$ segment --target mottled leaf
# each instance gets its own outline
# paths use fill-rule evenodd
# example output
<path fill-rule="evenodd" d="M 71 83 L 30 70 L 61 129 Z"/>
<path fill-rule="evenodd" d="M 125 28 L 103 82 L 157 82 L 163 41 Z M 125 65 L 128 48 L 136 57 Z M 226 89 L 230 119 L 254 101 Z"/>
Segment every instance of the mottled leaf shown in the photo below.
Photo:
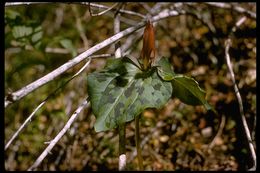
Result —
<path fill-rule="evenodd" d="M 94 72 L 87 77 L 88 91 L 90 97 L 90 101 L 92 105 L 93 112 L 96 117 L 96 122 L 94 126 L 97 132 L 108 130 L 117 127 L 121 123 L 129 122 L 142 112 L 147 108 L 160 108 L 170 99 L 172 92 L 172 87 L 171 82 L 162 80 L 158 75 L 155 68 L 151 68 L 150 70 L 143 72 L 128 59 L 129 58 L 110 59 L 105 68 L 100 72 Z"/>

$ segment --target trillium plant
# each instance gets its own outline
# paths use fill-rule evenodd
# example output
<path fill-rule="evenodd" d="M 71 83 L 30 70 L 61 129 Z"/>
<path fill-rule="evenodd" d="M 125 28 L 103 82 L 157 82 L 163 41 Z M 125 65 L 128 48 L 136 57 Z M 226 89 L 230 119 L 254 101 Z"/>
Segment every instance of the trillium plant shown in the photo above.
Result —
<path fill-rule="evenodd" d="M 148 20 L 145 27 L 143 37 L 143 47 L 139 58 L 135 59 L 127 57 L 108 59 L 106 65 L 102 71 L 89 74 L 87 78 L 87 86 L 92 109 L 96 119 L 94 127 L 96 132 L 107 131 L 118 127 L 119 137 L 119 153 L 120 155 L 125 153 L 125 123 L 135 120 L 135 140 L 136 144 L 139 169 L 143 170 L 142 158 L 141 156 L 139 132 L 139 119 L 145 109 L 150 108 L 154 108 L 158 109 L 163 107 L 171 97 L 177 97 L 183 102 L 190 105 L 203 105 L 208 110 L 210 109 L 215 110 L 206 102 L 205 97 L 206 93 L 199 86 L 198 82 L 192 78 L 181 74 L 176 74 L 167 58 L 163 57 L 156 57 L 154 29 L 152 23 Z"/>

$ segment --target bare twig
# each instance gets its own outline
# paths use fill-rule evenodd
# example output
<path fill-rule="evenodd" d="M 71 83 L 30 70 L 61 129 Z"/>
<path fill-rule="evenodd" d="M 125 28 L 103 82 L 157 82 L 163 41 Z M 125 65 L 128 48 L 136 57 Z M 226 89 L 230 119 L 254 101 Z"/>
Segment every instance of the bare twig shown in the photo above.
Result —
<path fill-rule="evenodd" d="M 245 22 L 246 18 L 244 15 L 243 17 L 238 20 L 235 25 L 232 29 L 232 31 L 233 33 L 237 31 L 236 30 L 241 24 Z"/>
<path fill-rule="evenodd" d="M 212 141 L 208 146 L 209 149 L 213 148 L 216 142 L 216 141 L 221 135 L 225 126 L 226 118 L 224 114 L 223 116 L 222 114 L 221 121 L 218 131 L 216 135 Z"/>
<path fill-rule="evenodd" d="M 39 104 L 26 120 L 24 122 L 15 133 L 7 143 L 5 146 L 5 150 L 8 149 L 8 148 L 10 145 L 19 134 L 26 125 L 27 123 L 31 121 L 32 118 L 35 114 L 49 99 L 55 95 L 56 95 L 56 93 L 68 83 L 77 76 L 90 64 L 91 60 L 91 58 L 81 69 L 68 80 L 60 86 L 53 91 L 47 98 L 45 98 L 43 102 Z"/>
<path fill-rule="evenodd" d="M 137 33 L 132 35 L 128 37 L 124 44 L 123 44 L 121 48 L 123 53 L 123 56 L 128 55 L 131 53 L 132 49 L 134 49 L 134 47 L 132 45 L 136 43 L 142 39 L 143 32 L 142 31 L 138 31 Z"/>
<path fill-rule="evenodd" d="M 173 10 L 165 9 L 161 11 L 158 15 L 154 16 L 151 18 L 151 22 L 156 22 L 160 20 L 165 18 L 179 15 L 184 14 L 185 14 L 185 11 L 181 10 L 179 11 Z"/>
<path fill-rule="evenodd" d="M 242 121 L 247 139 L 248 141 L 249 147 L 253 161 L 253 166 L 248 170 L 252 170 L 252 171 L 256 170 L 256 155 L 254 147 L 252 141 L 251 135 L 247 124 L 246 119 L 244 114 L 243 105 L 240 93 L 236 83 L 234 74 L 230 60 L 229 49 L 231 45 L 231 38 L 228 38 L 225 43 L 225 56 L 227 64 L 231 77 L 231 79 L 233 83 L 236 96 L 238 100 L 239 105 L 239 109 Z M 236 29 L 236 27 L 239 27 L 246 19 L 247 18 L 243 17 L 237 22 L 235 27 L 233 27 L 232 31 L 233 33 Z"/>
<path fill-rule="evenodd" d="M 123 53 L 123 56 L 131 56 L 130 54 L 134 48 L 133 44 L 135 44 L 141 40 L 142 39 L 143 31 L 139 30 L 141 31 L 137 31 L 136 34 L 133 34 L 128 37 L 126 41 L 122 46 L 121 48 Z M 168 5 L 168 3 L 164 3 L 160 2 L 161 3 L 157 3 L 151 8 L 150 9 L 147 5 L 146 8 L 146 10 L 150 13 L 147 13 L 146 17 L 152 16 L 159 12 L 163 5 Z M 154 27 L 156 27 L 158 23 L 160 26 L 164 26 L 163 25 L 157 22 L 155 22 L 153 23 Z M 184 13 L 183 11 L 182 13 Z M 138 58 L 137 56 L 136 58 Z"/>
<path fill-rule="evenodd" d="M 216 7 L 222 8 L 235 10 L 235 11 L 243 14 L 246 15 L 246 16 L 251 18 L 256 19 L 256 13 L 253 12 L 249 10 L 243 8 L 239 6 L 235 6 L 231 4 L 227 3 L 211 2 L 206 2 L 206 4 Z"/>
<path fill-rule="evenodd" d="M 253 166 L 249 169 L 253 171 L 256 169 L 256 155 L 255 150 L 253 145 L 252 140 L 248 126 L 246 120 L 243 109 L 243 105 L 240 93 L 235 81 L 234 73 L 231 65 L 229 53 L 229 49 L 231 44 L 231 40 L 230 38 L 226 40 L 225 45 L 226 46 L 225 51 L 227 64 L 229 71 L 231 75 L 232 83 L 233 81 L 234 88 L 236 95 L 236 96 L 238 100 L 240 113 L 242 121 L 246 135 L 248 142 L 251 154 L 253 161 Z"/>
<path fill-rule="evenodd" d="M 62 74 L 66 71 L 79 63 L 94 53 L 111 44 L 112 44 L 118 40 L 130 34 L 139 29 L 145 25 L 145 22 L 141 22 L 137 24 L 137 25 L 124 30 L 117 34 L 111 37 L 92 47 L 61 66 L 41 78 L 37 80 L 17 91 L 12 93 L 9 93 L 5 98 L 5 107 L 6 107 L 15 102 L 19 100 L 30 93 L 36 89 L 53 80 L 57 77 Z M 180 13 L 174 10 L 170 10 L 166 9 L 161 12 L 157 15 L 152 18 L 150 22 L 154 22 L 168 17 L 180 15 Z"/>
<path fill-rule="evenodd" d="M 143 31 L 139 30 L 141 31 L 139 31 L 135 34 L 130 35 L 127 39 L 124 45 L 121 46 L 123 54 L 124 52 L 123 56 L 128 55 L 130 54 L 133 48 L 133 46 L 131 47 L 131 45 L 132 45 L 140 40 L 141 40 L 142 34 L 143 36 Z M 152 15 L 152 16 L 156 14 L 163 4 L 165 5 L 167 3 L 157 3 L 151 8 L 146 7 L 149 14 L 148 13 L 146 17 L 150 15 Z M 156 27 L 157 23 L 156 21 L 154 24 L 154 27 Z M 130 46 L 131 48 L 130 50 Z"/>
<path fill-rule="evenodd" d="M 45 50 L 46 53 L 50 53 L 65 54 L 70 54 L 71 53 L 68 49 L 60 48 L 56 48 L 46 47 Z M 33 49 L 34 48 L 30 49 L 33 50 Z M 76 51 L 79 52 L 79 50 Z"/>
<path fill-rule="evenodd" d="M 117 3 L 115 3 L 115 4 L 103 11 L 96 14 L 94 14 L 91 12 L 91 8 L 89 8 L 91 16 L 98 16 L 102 15 L 111 10 L 119 4 Z"/>
<path fill-rule="evenodd" d="M 105 58 L 114 56 L 114 54 L 102 54 L 98 55 L 93 55 L 89 57 L 90 59 L 99 58 Z"/>
<path fill-rule="evenodd" d="M 41 4 L 51 3 L 49 2 L 7 2 L 9 3 L 5 3 L 5 7 L 10 6 L 25 5 Z"/>
<path fill-rule="evenodd" d="M 119 161 L 118 163 L 119 167 L 119 171 L 122 171 L 126 169 L 126 153 L 125 153 L 126 151 L 125 146 L 126 130 L 126 123 L 121 123 L 123 124 L 120 124 L 118 128 L 119 136 Z"/>
<path fill-rule="evenodd" d="M 137 23 L 141 21 L 137 20 L 136 20 L 132 18 L 121 16 L 120 19 L 120 21 L 130 26 L 135 26 L 136 24 Z"/>
<path fill-rule="evenodd" d="M 140 19 L 135 19 L 131 17 L 127 16 L 129 15 L 125 16 L 123 16 L 120 14 L 125 14 L 119 11 L 122 9 L 118 9 L 120 10 L 116 11 L 117 14 L 118 12 L 121 16 L 120 19 L 120 21 L 130 26 L 135 26 L 137 22 L 138 24 L 140 21 Z M 112 11 L 116 10 L 114 9 L 113 8 L 111 12 L 110 10 L 107 14 L 106 12 L 106 16 L 112 17 L 114 20 L 115 14 L 116 13 Z M 89 9 L 89 13 L 92 13 L 91 9 L 90 11 Z M 89 4 L 89 8 L 91 7 Z M 84 18 L 86 18 L 85 16 L 87 15 L 85 15 Z"/>
<path fill-rule="evenodd" d="M 73 122 L 75 121 L 79 114 L 83 109 L 85 107 L 88 105 L 88 101 L 86 98 L 84 101 L 76 110 L 72 115 L 64 127 L 58 134 L 50 143 L 48 146 L 37 159 L 34 163 L 28 170 L 29 171 L 31 171 L 38 167 L 43 160 L 47 155 L 47 154 L 51 152 L 52 149 L 61 138 L 68 130 Z"/>
<path fill-rule="evenodd" d="M 40 103 L 30 115 L 19 128 L 14 134 L 11 138 L 7 143 L 5 146 L 5 150 L 8 149 L 8 148 L 10 145 L 18 135 L 28 122 L 30 122 L 32 118 L 39 109 L 45 104 L 47 100 L 46 99 L 41 103 Z"/>
<path fill-rule="evenodd" d="M 191 16 L 202 22 L 203 25 L 207 26 L 210 32 L 215 33 L 216 33 L 216 29 L 215 27 L 209 19 L 204 17 L 203 16 L 200 12 L 201 11 L 197 12 L 196 11 L 195 13 L 196 7 L 197 4 L 191 3 L 187 3 L 188 6 L 192 7 L 194 10 L 186 10 L 186 14 Z"/>
<path fill-rule="evenodd" d="M 140 3 L 146 11 L 145 19 L 146 17 L 146 20 L 148 16 L 152 16 L 159 13 L 161 10 L 162 12 L 162 7 L 166 7 L 166 8 L 170 9 L 169 6 L 169 4 L 173 4 L 169 2 L 160 2 L 156 3 L 153 7 L 150 7 L 146 2 L 144 3 Z"/>
<path fill-rule="evenodd" d="M 114 24 L 114 34 L 116 34 L 120 32 L 120 15 L 119 13 L 115 15 Z M 120 41 L 119 41 L 115 43 L 115 58 L 119 58 L 123 56 L 122 55 L 120 45 Z"/>
<path fill-rule="evenodd" d="M 137 16 L 142 18 L 146 18 L 144 17 L 146 16 L 139 13 L 127 10 L 120 9 L 119 12 L 121 13 Z M 103 5 L 92 3 L 87 3 L 88 6 L 89 4 L 89 6 L 98 8 L 103 9 L 107 9 L 111 8 Z M 85 4 L 83 1 L 82 4 Z"/>
<path fill-rule="evenodd" d="M 5 7 L 11 6 L 24 5 L 42 4 L 52 3 L 54 2 L 8 2 L 10 3 L 5 3 Z M 98 8 L 103 9 L 107 9 L 111 8 L 104 5 L 92 3 L 84 2 L 69 2 L 70 4 L 73 3 L 77 3 L 77 4 L 79 3 L 85 5 L 89 5 L 89 6 Z M 130 15 L 137 16 L 142 18 L 146 18 L 144 17 L 146 16 L 139 13 L 127 10 L 120 9 L 119 12 L 120 13 L 122 13 Z M 63 3 L 65 3 L 64 1 Z M 113 10 L 112 8 L 111 10 Z"/>

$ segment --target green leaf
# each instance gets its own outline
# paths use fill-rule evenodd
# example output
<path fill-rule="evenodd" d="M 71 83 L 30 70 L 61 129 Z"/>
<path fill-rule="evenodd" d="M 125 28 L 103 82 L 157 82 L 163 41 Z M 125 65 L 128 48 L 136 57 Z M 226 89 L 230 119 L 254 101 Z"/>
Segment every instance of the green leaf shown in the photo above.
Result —
<path fill-rule="evenodd" d="M 109 60 L 105 68 L 100 72 L 95 72 L 87 76 L 88 91 L 93 112 L 96 117 L 96 122 L 94 126 L 97 133 L 98 132 L 108 130 L 116 127 L 120 124 L 131 121 L 147 108 L 160 108 L 170 99 L 172 92 L 171 82 L 162 80 L 157 74 L 155 67 L 145 72 L 142 71 L 127 58 L 123 58 L 113 59 Z"/>
<path fill-rule="evenodd" d="M 15 39 L 22 38 L 22 37 L 26 37 L 32 34 L 33 30 L 33 29 L 32 27 L 24 26 L 14 26 L 12 30 L 13 35 Z"/>
<path fill-rule="evenodd" d="M 73 44 L 72 45 L 72 41 L 68 39 L 64 39 L 60 40 L 60 43 L 62 46 L 70 51 L 73 57 L 77 55 L 77 51 Z"/>
<path fill-rule="evenodd" d="M 17 17 L 20 17 L 20 13 L 19 13 L 16 11 L 8 9 L 9 10 L 5 10 L 5 19 L 15 20 Z"/>
<path fill-rule="evenodd" d="M 173 70 L 172 67 L 167 58 L 163 57 L 154 65 L 158 68 L 157 69 L 158 74 L 163 80 L 168 81 L 174 80 L 173 79 L 175 75 L 176 75 Z"/>
<path fill-rule="evenodd" d="M 168 81 L 172 81 L 173 92 L 173 96 L 175 96 L 181 100 L 183 102 L 190 105 L 204 105 L 204 106 L 207 110 L 211 110 L 215 113 L 217 113 L 215 109 L 209 105 L 205 99 L 206 94 L 205 91 L 200 88 L 198 82 L 192 78 L 183 75 L 177 74 L 175 74 L 170 63 L 167 58 L 162 57 L 156 64 L 158 76 L 159 75 L 163 80 Z"/>
<path fill-rule="evenodd" d="M 18 25 L 20 26 L 14 26 L 12 29 L 12 34 L 13 36 L 16 40 L 19 45 L 22 46 L 32 43 L 34 47 L 39 47 L 43 35 L 42 28 L 41 26 L 36 26 L 38 27 L 34 28 L 30 26 L 22 25 Z"/>
<path fill-rule="evenodd" d="M 183 102 L 190 105 L 202 105 L 202 103 L 207 110 L 213 109 L 212 108 L 207 102 L 205 98 L 206 94 L 204 90 L 200 88 L 198 82 L 196 81 L 192 78 L 182 75 L 177 75 L 173 78 L 172 83 L 173 91 L 173 95 L 180 99 Z"/>
<path fill-rule="evenodd" d="M 43 27 L 39 26 L 35 28 L 34 29 L 34 34 L 33 34 L 31 39 L 33 43 L 35 43 L 41 40 L 43 35 L 42 28 Z"/>
<path fill-rule="evenodd" d="M 20 13 L 19 13 L 16 11 L 9 9 L 5 9 L 5 25 L 8 26 L 12 27 L 14 26 L 21 25 L 22 23 L 22 19 Z"/>

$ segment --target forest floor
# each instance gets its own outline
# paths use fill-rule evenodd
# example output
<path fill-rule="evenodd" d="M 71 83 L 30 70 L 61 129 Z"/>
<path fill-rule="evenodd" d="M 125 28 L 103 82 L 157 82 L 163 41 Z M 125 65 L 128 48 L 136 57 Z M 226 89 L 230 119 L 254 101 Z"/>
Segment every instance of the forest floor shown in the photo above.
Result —
<path fill-rule="evenodd" d="M 254 16 L 256 9 L 256 3 L 237 3 L 229 8 L 224 8 L 206 3 L 125 3 L 123 9 L 147 16 L 153 7 L 162 8 L 156 14 L 166 9 L 186 11 L 182 14 L 158 21 L 155 27 L 157 57 L 166 57 L 172 65 L 175 73 L 189 76 L 195 79 L 206 92 L 206 99 L 210 105 L 216 109 L 217 115 L 201 106 L 188 106 L 173 96 L 161 110 L 149 109 L 143 112 L 140 122 L 140 134 L 142 149 L 143 162 L 145 170 L 181 170 L 244 171 L 251 167 L 253 163 L 239 109 L 238 103 L 229 71 L 226 64 L 225 53 L 225 42 L 229 37 L 233 41 L 229 51 L 232 66 L 243 104 L 244 113 L 255 145 L 256 108 L 256 20 Z M 114 22 L 116 9 L 102 14 L 102 10 L 92 6 L 92 14 L 101 14 L 94 16 L 90 13 L 90 8 L 87 4 L 59 3 L 46 3 L 48 4 L 15 5 L 5 6 L 5 96 L 20 89 L 70 61 L 77 55 L 114 35 Z M 97 57 L 92 59 L 90 64 L 81 74 L 71 81 L 59 92 L 48 100 L 44 106 L 40 109 L 5 152 L 5 169 L 9 171 L 21 171 L 27 170 L 47 147 L 46 142 L 51 140 L 59 133 L 73 113 L 87 96 L 86 76 L 90 73 L 102 69 L 106 62 L 106 58 Z M 119 140 L 117 129 L 98 133 L 94 129 L 95 118 L 90 106 L 83 110 L 67 132 L 58 142 L 36 170 L 49 171 L 75 171 L 118 170 L 118 144 Z M 63 84 L 81 68 L 87 62 L 81 62 L 61 75 L 5 109 L 4 123 L 5 145 L 34 109 L 56 89 Z M 127 170 L 139 170 L 135 152 L 135 129 L 134 122 L 129 122 L 126 127 L 126 142 Z M 142 48 L 143 28 L 119 40 L 122 47 L 128 44 L 127 53 L 132 56 L 138 58 Z M 131 14 L 121 13 L 121 31 L 140 23 L 144 18 Z M 97 54 L 114 54 L 115 47 L 114 43 L 97 52 Z M 232 8 L 237 7 L 247 9 L 243 12 Z M 232 29 L 244 18 L 239 28 Z M 115 3 L 104 3 L 105 6 L 111 7 Z M 25 35 L 33 31 L 37 33 Z"/>

